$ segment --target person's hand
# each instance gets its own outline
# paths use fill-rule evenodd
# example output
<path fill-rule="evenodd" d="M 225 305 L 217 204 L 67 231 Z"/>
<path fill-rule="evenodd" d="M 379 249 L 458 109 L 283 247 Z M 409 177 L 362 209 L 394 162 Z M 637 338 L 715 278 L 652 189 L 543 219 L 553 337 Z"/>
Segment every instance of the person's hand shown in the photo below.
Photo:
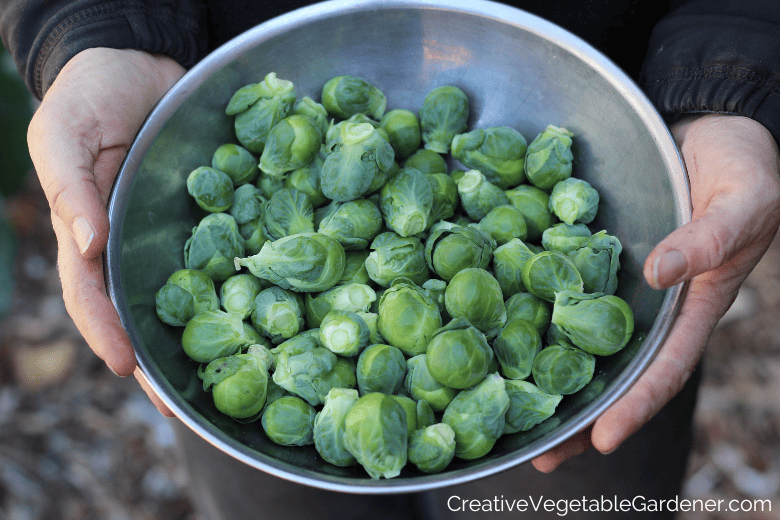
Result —
<path fill-rule="evenodd" d="M 118 169 L 144 119 L 162 96 L 184 74 L 184 69 L 172 59 L 138 51 L 95 48 L 81 52 L 69 61 L 45 95 L 29 126 L 28 143 L 31 156 L 52 211 L 52 220 L 58 243 L 58 264 L 67 311 L 93 351 L 119 376 L 135 375 L 159 410 L 167 416 L 173 415 L 150 390 L 137 368 L 133 349 L 104 285 L 102 255 L 107 243 L 109 227 L 106 205 Z"/>
<path fill-rule="evenodd" d="M 533 465 L 542 472 L 550 472 L 565 460 L 585 451 L 591 445 L 604 454 L 610 453 L 647 422 L 680 391 L 694 369 L 714 327 L 736 298 L 740 286 L 766 251 L 777 231 L 780 220 L 780 159 L 775 141 L 764 127 L 751 119 L 729 115 L 708 115 L 683 120 L 673 126 L 672 131 L 682 152 L 690 180 L 693 208 L 692 221 L 669 235 L 653 249 L 644 265 L 644 277 L 653 288 L 663 289 L 690 279 L 690 284 L 678 317 L 667 339 L 655 359 L 633 387 L 587 429 L 568 441 L 533 460 Z"/>

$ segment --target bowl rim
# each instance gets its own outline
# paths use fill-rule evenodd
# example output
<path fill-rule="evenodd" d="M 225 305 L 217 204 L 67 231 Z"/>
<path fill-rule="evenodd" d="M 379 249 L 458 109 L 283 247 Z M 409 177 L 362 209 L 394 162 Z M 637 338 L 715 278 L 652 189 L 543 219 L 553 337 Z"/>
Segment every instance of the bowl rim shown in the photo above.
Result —
<path fill-rule="evenodd" d="M 121 166 L 112 189 L 108 206 L 110 229 L 104 269 L 109 294 L 135 349 L 139 377 L 184 424 L 209 443 L 230 456 L 250 466 L 290 481 L 327 490 L 355 493 L 386 494 L 420 492 L 468 482 L 501 472 L 541 455 L 586 428 L 633 385 L 653 360 L 670 331 L 680 308 L 687 284 L 680 284 L 666 290 L 659 313 L 642 347 L 625 367 L 619 380 L 567 421 L 554 438 L 541 437 L 518 451 L 502 456 L 476 467 L 446 471 L 439 474 L 376 480 L 351 478 L 319 473 L 274 459 L 251 449 L 218 429 L 193 409 L 170 385 L 139 346 L 139 341 L 121 283 L 121 234 L 130 185 L 149 148 L 168 119 L 181 105 L 210 75 L 257 45 L 292 29 L 312 22 L 355 12 L 400 9 L 445 10 L 480 16 L 518 27 L 554 43 L 585 62 L 608 82 L 637 113 L 653 136 L 667 170 L 677 173 L 671 177 L 677 228 L 690 221 L 691 212 L 690 190 L 683 160 L 668 128 L 657 111 L 632 79 L 604 55 L 582 39 L 557 25 L 520 9 L 488 0 L 358 0 L 330 0 L 295 10 L 262 23 L 237 36 L 213 51 L 186 73 L 161 99 L 143 123 Z"/>

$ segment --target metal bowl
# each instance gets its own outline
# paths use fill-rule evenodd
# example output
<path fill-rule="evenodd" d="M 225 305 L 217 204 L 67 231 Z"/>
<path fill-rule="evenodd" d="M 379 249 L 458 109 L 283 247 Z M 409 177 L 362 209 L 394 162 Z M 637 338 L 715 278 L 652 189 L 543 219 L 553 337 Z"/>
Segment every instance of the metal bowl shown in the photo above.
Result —
<path fill-rule="evenodd" d="M 371 0 L 358 2 L 332 1 L 298 10 L 259 25 L 216 50 L 186 74 L 158 104 L 141 129 L 119 173 L 109 205 L 111 230 L 107 254 L 107 272 L 110 294 L 135 347 L 139 365 L 155 392 L 189 428 L 221 450 L 253 467 L 295 482 L 332 490 L 365 493 L 417 492 L 470 481 L 530 460 L 585 428 L 639 378 L 663 342 L 678 310 L 683 287 L 654 292 L 642 279 L 642 264 L 653 245 L 689 219 L 690 205 L 684 168 L 667 127 L 635 84 L 605 57 L 577 37 L 544 20 L 505 5 L 476 0 L 395 1 Z M 456 85 L 467 93 L 471 102 L 470 128 L 511 125 L 530 140 L 549 124 L 566 127 L 574 133 L 574 175 L 590 182 L 601 194 L 600 211 L 591 229 L 605 229 L 621 238 L 623 247 L 619 294 L 634 308 L 637 332 L 633 344 L 614 356 L 599 359 L 594 379 L 583 391 L 564 399 L 553 417 L 531 431 L 502 437 L 486 457 L 470 462 L 455 460 L 443 474 L 423 475 L 409 465 L 397 479 L 371 480 L 360 467 L 340 468 L 322 461 L 313 447 L 291 448 L 271 444 L 257 423 L 243 426 L 218 413 L 180 346 L 181 330 L 166 326 L 155 316 L 155 293 L 171 273 L 183 267 L 182 246 L 203 214 L 187 193 L 185 182 L 190 170 L 210 163 L 212 153 L 221 144 L 235 141 L 231 119 L 223 113 L 227 101 L 237 88 L 260 80 L 270 71 L 294 82 L 298 95 L 318 98 L 323 83 L 332 76 L 346 74 L 362 77 L 385 92 L 389 108 L 419 109 L 427 91 L 444 84 Z"/>

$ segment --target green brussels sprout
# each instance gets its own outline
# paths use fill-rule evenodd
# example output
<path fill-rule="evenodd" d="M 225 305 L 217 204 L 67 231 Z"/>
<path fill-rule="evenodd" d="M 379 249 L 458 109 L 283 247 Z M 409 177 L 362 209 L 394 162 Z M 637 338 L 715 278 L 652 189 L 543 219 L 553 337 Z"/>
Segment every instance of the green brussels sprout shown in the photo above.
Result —
<path fill-rule="evenodd" d="M 552 416 L 558 404 L 562 399 L 562 395 L 552 394 L 547 394 L 528 381 L 506 380 L 505 386 L 510 402 L 505 418 L 504 434 L 510 434 L 529 430 L 534 426 Z"/>
<path fill-rule="evenodd" d="M 441 384 L 433 378 L 428 369 L 426 359 L 426 354 L 420 354 L 407 359 L 407 368 L 406 377 L 404 381 L 404 388 L 416 401 L 424 400 L 428 403 L 431 409 L 435 411 L 444 411 L 450 403 L 460 391 Z"/>
<path fill-rule="evenodd" d="M 344 202 L 362 197 L 372 186 L 375 176 L 380 172 L 385 172 L 393 166 L 394 152 L 389 143 L 383 139 L 374 127 L 367 123 L 356 123 L 346 122 L 340 126 L 339 139 L 333 150 L 325 159 L 321 171 L 321 186 L 323 194 L 330 199 Z"/>
<path fill-rule="evenodd" d="M 279 445 L 292 446 L 300 446 L 313 444 L 314 423 L 317 412 L 313 407 L 297 396 L 286 396 L 278 399 L 269 405 L 262 414 L 261 423 L 264 431 L 270 440 Z"/>
<path fill-rule="evenodd" d="M 537 241 L 541 239 L 543 232 L 554 224 L 557 220 L 555 216 L 548 208 L 549 198 L 549 194 L 542 190 L 532 185 L 522 184 L 512 189 L 505 192 L 511 205 L 512 205 L 522 213 L 527 227 L 527 239 L 530 241 Z"/>
<path fill-rule="evenodd" d="M 377 297 L 375 291 L 369 286 L 365 284 L 352 283 L 337 286 L 325 291 L 314 297 L 310 294 L 306 294 L 306 317 L 309 327 L 319 328 L 323 319 L 331 310 L 339 310 L 355 312 L 366 312 Z"/>
<path fill-rule="evenodd" d="M 503 296 L 508 299 L 517 294 L 527 291 L 522 279 L 522 270 L 527 260 L 534 256 L 535 253 L 519 238 L 515 238 L 503 245 L 495 249 L 493 253 L 493 261 L 494 275 L 502 291 Z"/>
<path fill-rule="evenodd" d="M 263 340 L 259 333 L 248 324 L 243 321 L 240 315 L 214 309 L 204 311 L 196 315 L 187 323 L 182 336 L 182 346 L 185 353 L 192 360 L 202 363 L 209 363 L 215 359 L 230 356 L 251 345 L 262 344 Z"/>
<path fill-rule="evenodd" d="M 264 234 L 270 240 L 277 240 L 289 236 L 304 233 L 314 233 L 313 223 L 314 217 L 312 204 L 308 196 L 299 190 L 287 188 L 283 188 L 276 192 L 265 205 L 264 220 Z"/>
<path fill-rule="evenodd" d="M 318 396 L 321 402 L 324 402 L 328 392 L 334 388 L 343 388 L 354 389 L 356 386 L 356 365 L 353 359 L 344 357 L 337 356 L 337 361 L 332 370 L 323 376 L 323 385 L 317 387 L 318 392 Z"/>
<path fill-rule="evenodd" d="M 419 148 L 421 143 L 421 134 L 419 122 L 417 117 L 412 111 L 401 109 L 396 109 L 390 111 L 383 115 L 380 121 L 381 126 L 387 134 L 387 139 L 393 148 L 397 159 L 403 159 L 409 156 Z"/>
<path fill-rule="evenodd" d="M 622 251 L 622 245 L 618 238 L 607 234 L 606 231 L 599 231 L 593 235 L 580 247 L 568 253 L 582 277 L 584 286 L 584 291 L 588 293 L 597 293 L 614 294 L 618 284 L 617 273 L 620 267 L 619 255 Z"/>
<path fill-rule="evenodd" d="M 418 429 L 416 413 L 417 409 L 417 403 L 412 398 L 402 395 L 391 395 L 404 409 L 406 418 L 407 432 L 407 436 L 410 437 Z"/>
<path fill-rule="evenodd" d="M 304 328 L 304 305 L 301 296 L 293 292 L 274 285 L 258 293 L 254 300 L 251 318 L 253 326 L 276 345 L 298 334 Z"/>
<path fill-rule="evenodd" d="M 496 245 L 494 240 L 486 233 L 477 228 L 471 227 L 454 227 L 450 229 L 440 229 L 433 232 L 429 235 L 425 245 L 425 258 L 429 268 L 445 281 L 449 282 L 458 272 L 468 268 L 488 269 Z"/>
<path fill-rule="evenodd" d="M 429 183 L 430 183 L 433 195 L 433 200 L 431 210 L 428 221 L 430 227 L 435 223 L 454 216 L 459 200 L 457 185 L 450 176 L 445 173 L 435 173 L 433 174 L 426 174 Z"/>
<path fill-rule="evenodd" d="M 245 86 L 239 89 L 231 98 L 226 108 L 225 115 L 235 115 L 234 127 L 237 139 L 245 148 L 251 152 L 259 154 L 263 152 L 268 134 L 275 125 L 291 113 L 296 96 L 292 82 L 278 78 L 274 72 L 270 72 L 262 82 Z"/>
<path fill-rule="evenodd" d="M 404 355 L 398 348 L 384 344 L 374 344 L 365 349 L 359 356 L 356 369 L 357 383 L 361 396 L 373 392 L 379 392 L 390 395 L 395 393 L 402 387 L 406 374 L 406 361 Z"/>
<path fill-rule="evenodd" d="M 542 350 L 542 339 L 533 322 L 521 319 L 517 319 L 508 322 L 493 342 L 493 349 L 503 376 L 510 379 L 525 379 L 530 375 L 535 357 Z"/>
<path fill-rule="evenodd" d="M 347 449 L 357 460 L 373 479 L 392 478 L 399 475 L 401 470 L 407 461 L 407 428 L 404 408 L 394 397 L 375 392 L 363 396 L 351 407 L 345 419 L 344 443 Z"/>
<path fill-rule="evenodd" d="M 510 202 L 505 192 L 496 186 L 489 182 L 481 172 L 477 170 L 468 170 L 458 182 L 458 191 L 462 207 L 470 219 L 475 221 L 479 221 L 485 217 L 491 210 L 497 207 L 509 204 Z"/>
<path fill-rule="evenodd" d="M 255 298 L 263 288 L 260 280 L 252 274 L 246 273 L 234 275 L 225 280 L 220 289 L 220 295 L 219 300 L 223 309 L 228 312 L 233 312 L 241 315 L 242 319 L 249 317 L 252 312 Z"/>
<path fill-rule="evenodd" d="M 238 145 L 232 143 L 228 143 L 220 146 L 216 149 L 212 157 L 211 167 L 227 174 L 232 180 L 234 187 L 253 182 L 257 177 L 259 172 L 257 165 L 257 160 L 253 154 L 248 150 Z"/>
<path fill-rule="evenodd" d="M 417 406 L 416 413 L 417 417 L 418 429 L 422 429 L 434 424 L 437 422 L 435 415 L 431 407 L 425 399 L 421 399 L 417 402 Z"/>
<path fill-rule="evenodd" d="M 425 144 L 424 147 L 435 152 L 444 154 L 449 153 L 452 141 L 455 136 L 466 130 L 469 113 L 469 102 L 465 93 L 460 89 L 454 86 L 440 86 L 428 92 L 419 111 L 422 139 Z"/>
<path fill-rule="evenodd" d="M 634 331 L 634 318 L 632 310 L 624 300 L 614 295 L 594 294 L 582 294 L 570 291 L 562 291 L 556 295 L 552 316 L 552 321 L 574 345 L 591 354 L 603 356 L 614 354 L 627 345 Z"/>
<path fill-rule="evenodd" d="M 364 320 L 369 330 L 369 345 L 378 344 L 384 344 L 385 342 L 384 338 L 382 337 L 378 327 L 379 321 L 379 314 L 372 312 L 363 312 L 359 311 L 355 313 Z"/>
<path fill-rule="evenodd" d="M 232 181 L 228 175 L 223 172 L 210 167 L 202 166 L 192 171 L 188 176 L 186 183 L 188 192 L 202 209 L 213 213 L 226 211 L 232 206 L 234 199 L 234 191 Z"/>
<path fill-rule="evenodd" d="M 303 233 L 282 238 L 278 240 L 266 242 L 258 254 L 245 258 L 235 258 L 235 268 L 246 267 L 256 276 L 286 289 L 290 289 L 300 292 L 317 292 L 326 290 L 334 286 L 340 279 L 344 271 L 345 257 L 344 250 L 338 242 L 326 235 L 315 233 Z"/>
<path fill-rule="evenodd" d="M 258 253 L 267 240 L 263 230 L 263 221 L 262 216 L 258 218 L 245 223 L 238 225 L 239 233 L 245 242 L 245 254 L 254 255 Z"/>
<path fill-rule="evenodd" d="M 429 227 L 430 217 L 433 204 L 433 191 L 426 175 L 418 170 L 413 168 L 406 167 L 401 170 L 383 186 L 380 192 L 381 211 L 387 226 L 401 236 L 406 237 L 419 234 Z"/>
<path fill-rule="evenodd" d="M 442 326 L 441 315 L 437 305 L 424 290 L 409 282 L 400 279 L 384 292 L 380 300 L 378 309 L 379 319 L 379 331 L 389 344 L 398 348 L 407 355 L 412 356 L 425 352 L 429 341 L 433 334 Z"/>
<path fill-rule="evenodd" d="M 548 191 L 552 189 L 555 184 L 571 177 L 573 156 L 571 150 L 573 133 L 566 129 L 549 125 L 528 145 L 525 162 L 525 172 L 529 182 L 538 188 Z"/>
<path fill-rule="evenodd" d="M 339 357 L 325 347 L 316 346 L 305 351 L 297 352 L 290 348 L 279 351 L 276 357 L 275 369 L 273 375 L 273 381 L 292 394 L 301 398 L 313 406 L 319 405 L 332 387 L 327 379 L 336 366 Z"/>
<path fill-rule="evenodd" d="M 439 473 L 447 467 L 454 457 L 455 453 L 455 432 L 449 424 L 437 423 L 418 430 L 409 438 L 408 451 L 408 461 L 415 465 L 421 472 L 429 474 Z"/>
<path fill-rule="evenodd" d="M 368 345 L 370 332 L 364 320 L 354 312 L 339 310 L 330 310 L 323 319 L 320 326 L 320 342 L 327 348 L 336 354 L 344 356 L 355 356 Z"/>
<path fill-rule="evenodd" d="M 203 218 L 193 230 L 193 234 L 186 242 L 184 248 L 184 264 L 186 268 L 203 270 L 215 283 L 223 281 L 235 273 L 233 258 L 245 255 L 245 241 L 239 232 L 237 223 L 233 217 L 224 213 L 212 213 Z"/>
<path fill-rule="evenodd" d="M 261 190 L 261 194 L 267 199 L 269 199 L 278 191 L 286 187 L 285 184 L 285 179 L 281 177 L 276 177 L 260 172 L 256 184 L 257 188 Z"/>
<path fill-rule="evenodd" d="M 203 387 L 205 391 L 212 392 L 215 406 L 222 413 L 242 422 L 256 420 L 265 406 L 268 382 L 269 359 L 273 359 L 266 348 L 261 346 L 252 346 L 246 354 L 236 354 L 211 361 L 199 375 L 203 381 Z"/>
<path fill-rule="evenodd" d="M 296 101 L 293 107 L 292 113 L 296 115 L 308 116 L 314 121 L 323 139 L 330 125 L 330 120 L 327 111 L 323 105 L 314 101 L 308 96 L 304 96 Z"/>
<path fill-rule="evenodd" d="M 527 227 L 522 213 L 513 206 L 509 205 L 498 206 L 494 208 L 484 217 L 479 221 L 479 229 L 489 234 L 495 241 L 498 246 L 504 245 L 511 240 L 517 238 L 521 240 L 526 240 L 527 236 Z"/>
<path fill-rule="evenodd" d="M 430 375 L 438 382 L 445 386 L 457 389 L 469 388 L 477 384 L 487 375 L 489 363 L 493 356 L 491 348 L 482 332 L 462 318 L 453 320 L 447 325 L 436 331 L 429 343 L 426 352 L 426 362 Z"/>
<path fill-rule="evenodd" d="M 233 203 L 229 210 L 229 214 L 235 218 L 239 226 L 262 217 L 263 213 L 263 205 L 267 202 L 260 189 L 251 184 L 245 184 L 238 187 L 234 192 Z"/>
<path fill-rule="evenodd" d="M 312 328 L 302 332 L 291 338 L 283 342 L 269 351 L 277 360 L 283 351 L 289 356 L 293 356 L 313 350 L 318 347 L 324 348 L 319 339 L 319 328 Z"/>
<path fill-rule="evenodd" d="M 557 251 L 543 251 L 527 260 L 522 269 L 522 277 L 523 283 L 528 291 L 536 296 L 552 303 L 557 292 L 568 290 L 582 293 L 584 287 L 582 278 L 571 258 L 564 254 Z"/>
<path fill-rule="evenodd" d="M 313 439 L 315 448 L 322 458 L 328 462 L 337 466 L 346 467 L 357 464 L 357 460 L 346 448 L 343 437 L 345 430 L 345 420 L 349 411 L 359 398 L 358 391 L 354 389 L 333 388 L 328 393 L 325 399 L 323 408 L 315 417 L 313 428 Z"/>
<path fill-rule="evenodd" d="M 323 160 L 318 154 L 310 163 L 293 171 L 284 179 L 284 188 L 294 188 L 306 194 L 309 198 L 314 209 L 318 208 L 328 203 L 329 201 L 322 192 L 320 179 Z"/>
<path fill-rule="evenodd" d="M 446 313 L 445 300 L 445 296 L 447 284 L 445 281 L 434 278 L 432 278 L 423 283 L 422 287 L 428 294 L 431 299 L 435 302 L 442 313 Z M 449 317 L 447 317 L 445 321 L 449 321 Z M 443 322 L 445 318 L 443 314 Z"/>
<path fill-rule="evenodd" d="M 477 169 L 485 176 L 488 181 L 502 189 L 506 189 L 520 184 L 525 181 L 524 165 L 527 146 L 527 141 L 517 130 L 507 127 L 493 127 L 484 129 L 475 129 L 470 132 L 457 135 L 453 138 L 451 148 L 452 156 L 470 169 Z"/>
<path fill-rule="evenodd" d="M 455 433 L 455 456 L 465 460 L 471 460 L 479 458 L 487 454 L 492 448 L 498 438 L 502 435 L 505 425 L 505 414 L 509 406 L 509 400 L 505 387 L 504 379 L 496 373 L 487 376 L 479 383 L 473 387 L 460 392 L 447 407 L 443 415 L 442 422 L 451 426 Z"/>
<path fill-rule="evenodd" d="M 206 273 L 193 269 L 181 269 L 170 275 L 165 285 L 158 290 L 155 295 L 156 313 L 160 320 L 171 326 L 183 327 L 197 314 L 204 311 L 219 308 L 219 302 L 213 281 Z"/>
<path fill-rule="evenodd" d="M 540 333 L 540 335 L 545 333 L 551 321 L 551 307 L 550 303 L 535 296 L 527 292 L 515 294 L 505 301 L 505 306 L 507 313 L 507 323 L 519 319 L 531 321 Z"/>
<path fill-rule="evenodd" d="M 504 326 L 506 322 L 506 313 L 503 296 L 498 282 L 488 271 L 478 268 L 467 268 L 456 274 L 448 284 L 445 294 L 445 305 L 449 314 L 453 319 L 464 318 L 482 332 L 489 339 L 495 337 Z"/>
<path fill-rule="evenodd" d="M 554 250 L 567 254 L 585 244 L 592 233 L 585 224 L 576 224 L 570 225 L 562 222 L 552 226 L 544 231 L 542 235 L 542 245 L 545 250 Z"/>
<path fill-rule="evenodd" d="M 567 224 L 573 224 L 578 223 L 587 224 L 593 221 L 598 210 L 599 198 L 598 192 L 585 180 L 571 177 L 555 184 L 550 195 L 548 207 L 560 220 Z"/>
<path fill-rule="evenodd" d="M 383 226 L 382 216 L 376 205 L 366 199 L 358 199 L 344 202 L 333 201 L 335 208 L 326 215 L 319 223 L 318 232 L 328 235 L 335 239 L 341 244 L 345 251 L 366 249 L 370 243 L 380 231 Z"/>
<path fill-rule="evenodd" d="M 404 168 L 414 168 L 426 174 L 447 173 L 447 165 L 445 159 L 438 153 L 432 150 L 423 148 L 418 150 L 406 159 L 404 163 Z"/>
<path fill-rule="evenodd" d="M 322 141 L 322 136 L 314 120 L 307 116 L 301 115 L 290 115 L 282 120 L 273 127 L 269 133 L 259 163 L 260 170 L 271 176 L 284 177 L 287 173 L 307 165 L 315 158 L 320 149 Z"/>
<path fill-rule="evenodd" d="M 591 381 L 595 370 L 595 357 L 579 348 L 569 345 L 555 344 L 542 349 L 534 360 L 532 371 L 534 381 L 541 390 L 549 394 L 570 395 L 580 390 Z"/>
<path fill-rule="evenodd" d="M 346 75 L 332 78 L 324 84 L 321 95 L 321 101 L 328 113 L 342 119 L 347 119 L 356 114 L 361 113 L 378 120 L 383 116 L 386 108 L 386 98 L 382 91 L 360 78 Z"/>
<path fill-rule="evenodd" d="M 368 249 L 357 251 L 345 251 L 345 266 L 343 274 L 337 285 L 344 285 L 352 283 L 367 284 L 371 281 L 366 268 L 366 261 L 370 253 Z"/>
<path fill-rule="evenodd" d="M 429 278 L 428 266 L 425 260 L 425 249 L 421 241 L 415 237 L 402 237 L 393 232 L 384 232 L 376 236 L 370 245 L 371 251 L 365 262 L 367 273 L 371 280 L 383 287 L 387 287 L 396 279 L 400 277 L 406 278 L 419 285 Z"/>

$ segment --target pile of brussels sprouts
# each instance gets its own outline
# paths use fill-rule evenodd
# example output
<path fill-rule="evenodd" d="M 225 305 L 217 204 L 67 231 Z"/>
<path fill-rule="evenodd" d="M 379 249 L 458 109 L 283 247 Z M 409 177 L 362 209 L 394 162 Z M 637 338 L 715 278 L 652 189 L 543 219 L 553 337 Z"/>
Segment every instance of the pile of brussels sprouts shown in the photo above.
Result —
<path fill-rule="evenodd" d="M 431 89 L 417 113 L 403 109 L 387 111 L 383 92 L 359 78 L 339 75 L 324 84 L 320 104 L 307 97 L 297 99 L 293 84 L 270 73 L 261 82 L 240 88 L 229 101 L 225 114 L 235 117 L 236 144 L 224 144 L 215 151 L 211 166 L 200 166 L 187 177 L 188 192 L 206 213 L 184 246 L 184 264 L 156 294 L 157 314 L 168 325 L 183 327 L 182 344 L 219 411 L 241 422 L 258 421 L 268 438 L 281 445 L 313 445 L 323 459 L 338 466 L 361 465 L 372 478 L 394 478 L 409 461 L 423 473 L 442 472 L 455 456 L 469 461 L 486 455 L 501 435 L 527 430 L 550 417 L 563 397 L 581 390 L 593 377 L 596 358 L 622 350 L 633 333 L 633 313 L 627 304 L 615 295 L 621 242 L 603 230 L 593 233 L 587 226 L 595 218 L 600 196 L 586 181 L 572 177 L 572 132 L 550 125 L 529 144 L 518 131 L 507 127 L 468 129 L 469 99 L 454 85 Z M 447 172 L 446 153 L 466 168 Z"/>

